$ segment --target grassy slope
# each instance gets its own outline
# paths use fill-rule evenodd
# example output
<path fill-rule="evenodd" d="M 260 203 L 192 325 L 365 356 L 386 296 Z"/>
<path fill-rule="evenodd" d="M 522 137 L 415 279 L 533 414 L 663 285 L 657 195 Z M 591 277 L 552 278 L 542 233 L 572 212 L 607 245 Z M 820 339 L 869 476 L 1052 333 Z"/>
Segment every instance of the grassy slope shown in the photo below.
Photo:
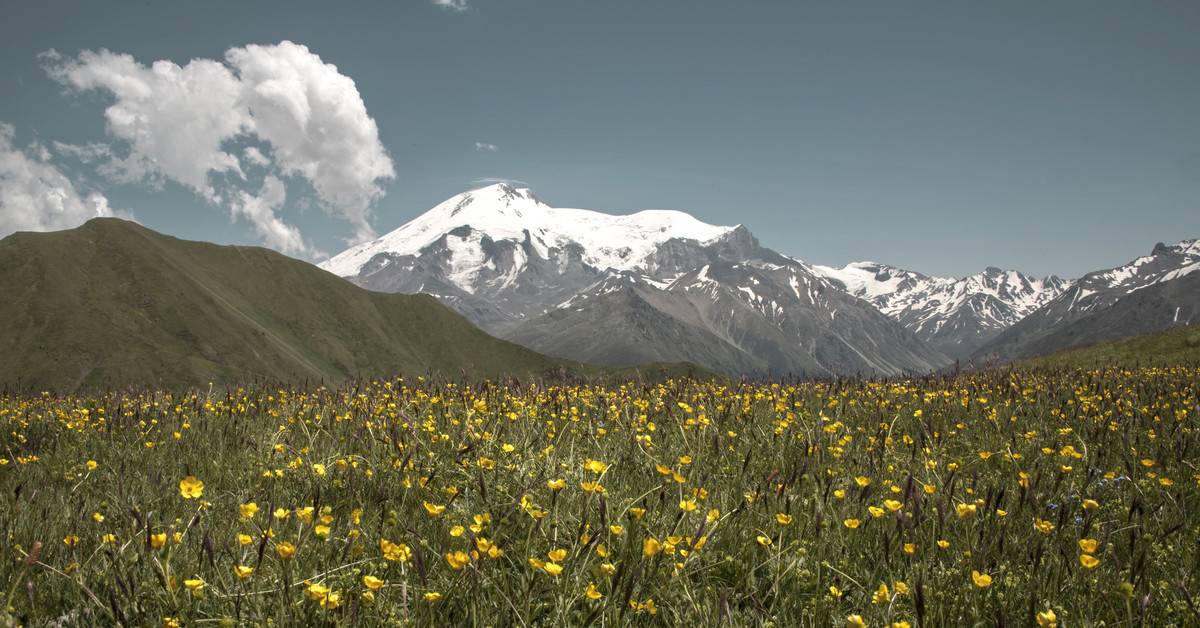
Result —
<path fill-rule="evenodd" d="M 130 385 L 182 386 L 266 379 L 336 383 L 348 377 L 371 377 L 440 372 L 453 376 L 487 377 L 562 374 L 586 377 L 601 374 L 598 369 L 548 357 L 487 335 L 431 297 L 368 292 L 313 266 L 264 249 L 182 241 L 118 219 L 96 219 L 75 230 L 52 233 L 19 233 L 0 241 L 0 318 L 0 382 L 55 390 Z M 669 365 L 670 372 L 686 372 L 687 366 Z"/>
<path fill-rule="evenodd" d="M 1061 351 L 1052 355 L 1029 359 L 1011 364 L 1011 368 L 1088 368 L 1114 366 L 1169 366 L 1200 363 L 1200 326 L 1188 326 L 1163 332 L 1132 337 L 1121 340 Z"/>

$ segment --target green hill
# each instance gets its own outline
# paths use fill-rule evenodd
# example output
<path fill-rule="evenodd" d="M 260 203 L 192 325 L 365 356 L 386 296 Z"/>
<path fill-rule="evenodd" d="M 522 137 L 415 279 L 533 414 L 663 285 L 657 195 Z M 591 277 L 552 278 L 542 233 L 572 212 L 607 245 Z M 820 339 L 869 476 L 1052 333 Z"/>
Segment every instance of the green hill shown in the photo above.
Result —
<path fill-rule="evenodd" d="M 372 293 L 313 266 L 266 249 L 183 241 L 119 219 L 95 219 L 76 229 L 50 233 L 16 233 L 0 241 L 0 366 L 0 383 L 27 389 L 66 391 L 79 389 L 136 386 L 175 387 L 266 380 L 336 384 L 348 378 L 442 373 L 449 377 L 493 378 L 505 375 L 595 377 L 604 370 L 546 356 L 490 336 L 430 296 Z M 647 365 L 641 372 L 681 374 L 691 365 Z"/>
<path fill-rule="evenodd" d="M 1086 368 L 1105 367 L 1117 365 L 1129 367 L 1144 366 L 1172 366 L 1184 364 L 1200 364 L 1200 326 L 1186 326 L 1159 333 L 1148 334 L 1061 351 L 1054 354 L 1013 363 L 1004 368 Z"/>

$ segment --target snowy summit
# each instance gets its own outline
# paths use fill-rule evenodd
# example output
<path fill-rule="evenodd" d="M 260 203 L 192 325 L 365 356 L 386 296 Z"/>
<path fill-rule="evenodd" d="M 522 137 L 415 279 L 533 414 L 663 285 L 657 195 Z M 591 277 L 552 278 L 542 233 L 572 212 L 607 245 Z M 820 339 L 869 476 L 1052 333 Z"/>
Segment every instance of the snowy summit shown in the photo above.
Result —
<path fill-rule="evenodd" d="M 373 258 L 382 253 L 398 256 L 416 256 L 448 234 L 447 245 L 456 262 L 479 262 L 479 247 L 484 238 L 496 241 L 527 242 L 541 259 L 550 259 L 552 249 L 564 249 L 576 244 L 581 247 L 582 262 L 601 270 L 629 271 L 638 269 L 641 262 L 661 244 L 671 239 L 692 239 L 702 243 L 715 240 L 737 227 L 707 225 L 686 213 L 672 210 L 646 210 L 629 215 L 612 215 L 589 210 L 551 207 L 535 196 L 530 189 L 499 183 L 454 196 L 417 218 L 376 240 L 352 248 L 320 264 L 322 268 L 340 276 L 355 276 Z"/>

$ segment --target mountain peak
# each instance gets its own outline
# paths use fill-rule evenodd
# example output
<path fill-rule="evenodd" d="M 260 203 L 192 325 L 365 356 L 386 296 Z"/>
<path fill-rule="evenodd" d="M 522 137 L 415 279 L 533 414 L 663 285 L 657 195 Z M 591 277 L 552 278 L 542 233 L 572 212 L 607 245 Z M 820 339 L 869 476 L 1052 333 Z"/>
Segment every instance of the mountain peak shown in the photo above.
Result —
<path fill-rule="evenodd" d="M 354 247 L 320 264 L 322 268 L 344 277 L 355 277 L 374 259 L 419 256 L 433 247 L 444 247 L 463 269 L 486 262 L 485 240 L 493 243 L 508 242 L 520 245 L 523 255 L 547 260 L 563 251 L 576 250 L 583 263 L 601 270 L 608 268 L 623 271 L 636 270 L 659 245 L 673 239 L 695 240 L 702 243 L 717 240 L 737 228 L 709 225 L 684 212 L 672 210 L 646 210 L 627 215 L 612 215 L 584 209 L 555 208 L 544 203 L 528 188 L 517 188 L 507 183 L 496 183 L 454 196 L 406 224 L 374 241 Z M 456 271 L 451 281 L 465 290 L 461 282 L 473 279 Z"/>

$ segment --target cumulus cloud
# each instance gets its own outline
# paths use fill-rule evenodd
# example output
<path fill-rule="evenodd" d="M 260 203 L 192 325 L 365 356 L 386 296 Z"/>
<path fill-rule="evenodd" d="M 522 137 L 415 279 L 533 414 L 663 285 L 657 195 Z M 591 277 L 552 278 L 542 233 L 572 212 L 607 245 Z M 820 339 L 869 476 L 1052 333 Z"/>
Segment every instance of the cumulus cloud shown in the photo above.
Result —
<path fill-rule="evenodd" d="M 51 50 L 42 56 L 50 77 L 73 90 L 106 92 L 113 100 L 105 111 L 106 130 L 128 154 L 118 158 L 112 150 L 103 170 L 118 181 L 159 183 L 168 180 L 183 184 L 210 202 L 226 206 L 232 215 L 246 218 L 269 246 L 294 252 L 306 251 L 298 231 L 279 217 L 286 197 L 284 178 L 302 179 L 312 186 L 320 206 L 332 216 L 348 221 L 354 230 L 353 244 L 376 236 L 370 224 L 373 205 L 384 193 L 381 182 L 395 177 L 392 161 L 379 139 L 376 123 L 368 114 L 354 81 L 302 45 L 286 41 L 277 45 L 236 47 L 226 51 L 224 60 L 194 59 L 182 66 L 161 59 L 146 67 L 129 55 L 102 50 L 81 52 L 76 58 L 66 58 Z M 267 168 L 268 177 L 256 193 L 246 191 L 252 186 L 245 169 L 251 166 Z M 239 150 L 230 147 L 247 141 L 261 143 L 265 150 L 252 146 Z"/>
<path fill-rule="evenodd" d="M 262 187 L 256 195 L 238 190 L 230 201 L 234 215 L 240 215 L 248 219 L 254 227 L 257 235 L 261 237 L 266 245 L 287 254 L 301 254 L 310 252 L 297 228 L 286 223 L 280 219 L 277 213 L 286 201 L 286 190 L 283 182 L 275 176 L 267 176 Z"/>
<path fill-rule="evenodd" d="M 435 4 L 441 7 L 453 10 L 459 12 L 463 12 L 469 9 L 469 6 L 466 0 L 434 0 Z"/>
<path fill-rule="evenodd" d="M 496 145 L 487 143 L 480 142 L 476 142 L 475 147 L 477 151 L 484 151 L 495 152 L 499 149 Z"/>
<path fill-rule="evenodd" d="M 21 149 L 14 144 L 14 128 L 6 123 L 0 123 L 0 237 L 18 231 L 47 231 L 72 228 L 94 217 L 120 216 L 131 218 L 127 213 L 114 211 L 104 195 L 95 191 L 81 191 L 71 179 L 48 161 L 50 157 L 49 151 L 39 143 Z"/>

